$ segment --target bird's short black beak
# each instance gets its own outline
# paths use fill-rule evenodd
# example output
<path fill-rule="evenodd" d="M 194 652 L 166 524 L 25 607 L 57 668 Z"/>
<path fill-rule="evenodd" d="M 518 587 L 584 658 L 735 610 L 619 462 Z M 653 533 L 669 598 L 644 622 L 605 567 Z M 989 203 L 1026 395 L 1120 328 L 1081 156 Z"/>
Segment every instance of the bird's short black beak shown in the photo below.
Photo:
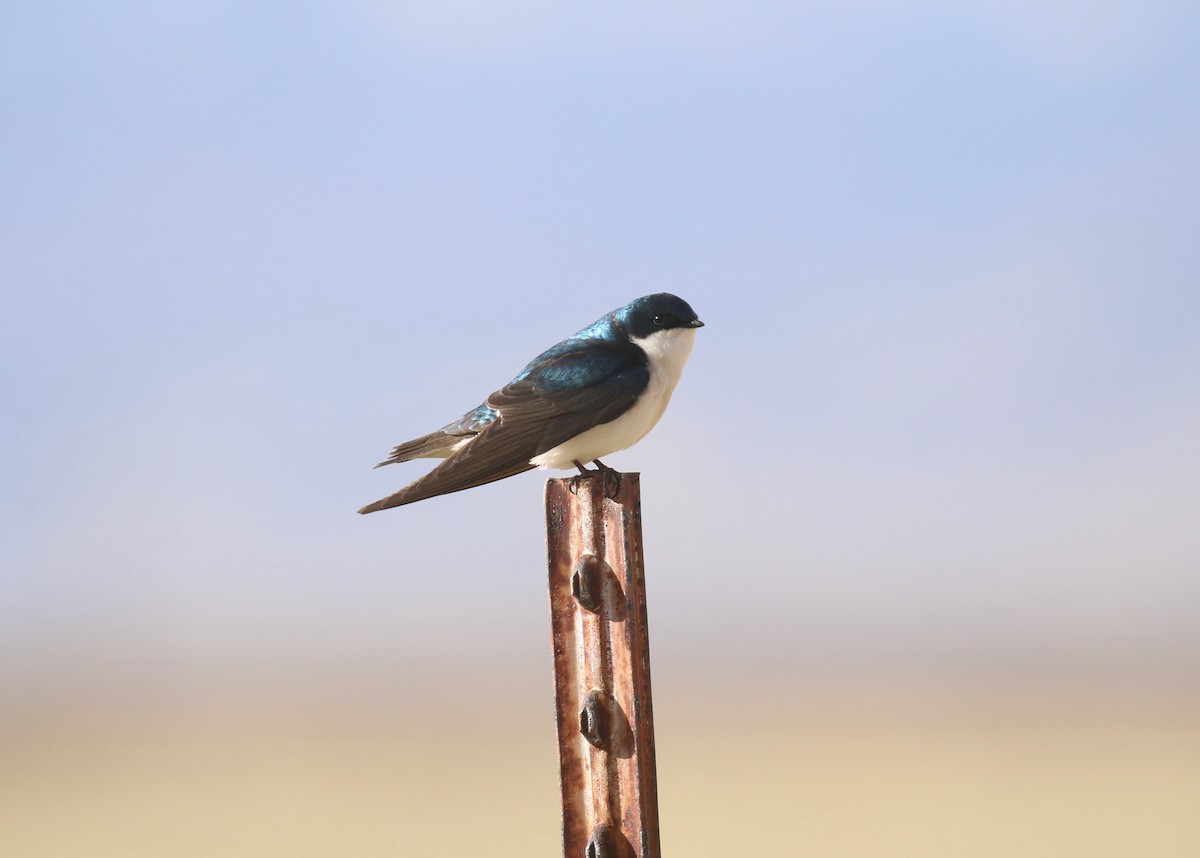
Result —
<path fill-rule="evenodd" d="M 692 328 L 696 328 L 703 327 L 704 323 L 698 319 L 688 323 L 686 327 Z"/>

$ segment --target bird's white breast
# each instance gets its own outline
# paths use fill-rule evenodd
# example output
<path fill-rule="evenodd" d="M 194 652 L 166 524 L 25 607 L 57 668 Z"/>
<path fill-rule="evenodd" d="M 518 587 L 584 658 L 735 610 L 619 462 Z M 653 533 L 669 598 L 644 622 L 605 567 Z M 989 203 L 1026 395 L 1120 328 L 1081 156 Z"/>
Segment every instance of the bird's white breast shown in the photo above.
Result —
<path fill-rule="evenodd" d="M 653 332 L 649 337 L 631 340 L 647 354 L 650 374 L 647 388 L 630 409 L 611 422 L 596 426 L 530 460 L 531 464 L 543 468 L 570 469 L 575 461 L 585 463 L 633 445 L 652 429 L 664 412 L 694 344 L 695 328 L 675 328 Z"/>

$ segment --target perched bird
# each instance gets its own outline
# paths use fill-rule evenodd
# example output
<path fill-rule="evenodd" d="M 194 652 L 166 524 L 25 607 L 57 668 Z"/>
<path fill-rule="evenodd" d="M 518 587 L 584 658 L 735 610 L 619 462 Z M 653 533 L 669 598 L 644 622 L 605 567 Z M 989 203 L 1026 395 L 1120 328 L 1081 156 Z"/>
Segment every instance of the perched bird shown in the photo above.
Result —
<path fill-rule="evenodd" d="M 438 457 L 446 460 L 408 486 L 359 510 L 364 514 L 486 484 L 535 468 L 578 469 L 582 473 L 591 473 L 583 464 L 589 461 L 608 472 L 600 457 L 631 446 L 644 437 L 662 416 L 692 348 L 696 329 L 704 325 L 690 306 L 675 295 L 660 293 L 642 297 L 608 314 L 534 358 L 515 378 L 463 417 L 431 433 L 399 445 L 375 468 L 420 457 Z"/>

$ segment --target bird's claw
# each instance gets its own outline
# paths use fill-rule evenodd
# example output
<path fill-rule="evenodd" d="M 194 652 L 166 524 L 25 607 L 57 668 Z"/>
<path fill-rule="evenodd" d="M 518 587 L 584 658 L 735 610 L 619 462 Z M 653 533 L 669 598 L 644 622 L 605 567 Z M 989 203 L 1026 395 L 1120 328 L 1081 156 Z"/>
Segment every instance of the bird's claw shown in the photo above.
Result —
<path fill-rule="evenodd" d="M 577 494 L 581 482 L 598 476 L 601 480 L 606 499 L 612 499 L 618 496 L 621 489 L 622 481 L 620 472 L 606 465 L 598 459 L 592 461 L 597 467 L 591 471 L 577 461 L 573 463 L 579 469 L 580 473 L 571 477 L 569 488 L 573 494 Z"/>
<path fill-rule="evenodd" d="M 605 465 L 598 460 L 595 460 L 601 478 L 603 482 L 603 487 L 606 498 L 612 499 L 618 496 L 621 490 L 622 480 L 620 472 Z"/>

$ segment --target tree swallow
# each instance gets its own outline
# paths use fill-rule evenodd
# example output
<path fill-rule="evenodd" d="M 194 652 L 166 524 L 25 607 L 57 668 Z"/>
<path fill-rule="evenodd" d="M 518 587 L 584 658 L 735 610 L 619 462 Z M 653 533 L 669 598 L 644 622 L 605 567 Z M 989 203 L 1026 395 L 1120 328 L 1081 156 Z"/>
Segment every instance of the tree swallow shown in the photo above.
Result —
<path fill-rule="evenodd" d="M 445 458 L 435 469 L 399 491 L 358 510 L 364 514 L 486 484 L 535 468 L 577 469 L 591 474 L 583 463 L 590 462 L 609 472 L 599 457 L 630 447 L 647 434 L 662 416 L 692 348 L 696 329 L 704 325 L 690 306 L 675 295 L 660 293 L 642 297 L 608 314 L 534 358 L 515 378 L 463 417 L 431 433 L 399 445 L 377 467 L 421 457 Z"/>

